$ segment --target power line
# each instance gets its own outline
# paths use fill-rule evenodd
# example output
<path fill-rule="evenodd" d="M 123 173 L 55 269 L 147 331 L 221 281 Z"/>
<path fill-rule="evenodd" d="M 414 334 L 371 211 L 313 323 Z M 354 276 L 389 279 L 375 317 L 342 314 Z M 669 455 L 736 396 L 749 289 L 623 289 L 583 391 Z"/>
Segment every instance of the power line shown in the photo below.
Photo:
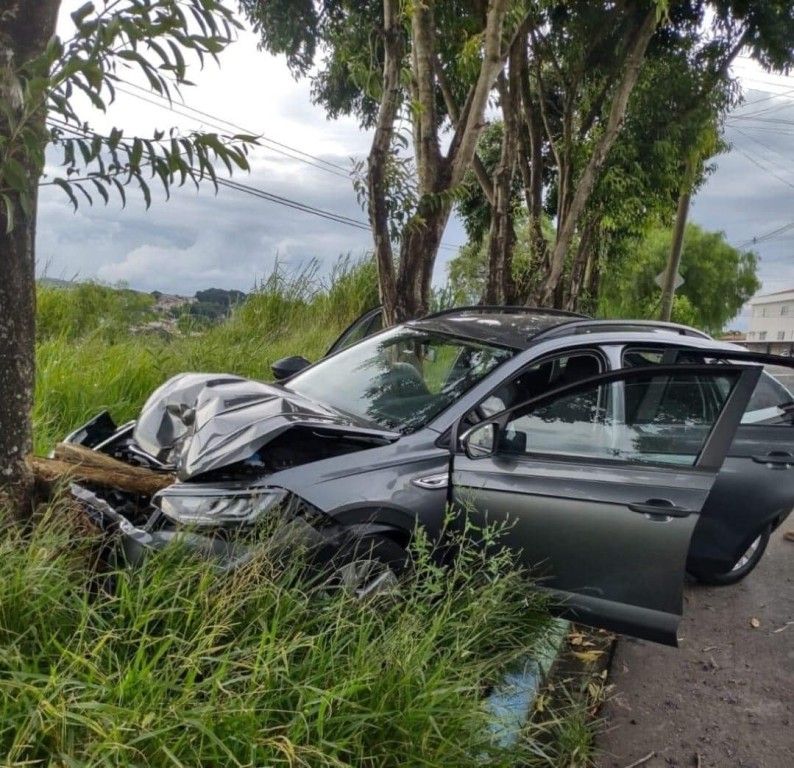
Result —
<path fill-rule="evenodd" d="M 775 239 L 779 236 L 793 229 L 794 229 L 794 222 L 791 222 L 761 235 L 753 237 L 737 246 L 740 250 L 750 245 L 758 244 L 768 240 Z"/>
<path fill-rule="evenodd" d="M 789 98 L 790 94 L 794 94 L 794 87 L 781 93 L 768 92 L 770 95 L 749 101 L 741 105 L 741 108 L 752 106 L 777 98 Z"/>
<path fill-rule="evenodd" d="M 179 106 L 186 110 L 215 122 L 213 126 L 221 130 L 218 124 L 223 124 L 243 133 L 257 136 L 260 141 L 264 141 L 331 167 L 329 168 L 321 167 L 315 163 L 288 154 L 272 147 L 265 147 L 270 150 L 342 177 L 349 181 L 350 175 L 346 169 L 339 165 L 312 154 L 270 138 L 242 126 L 241 125 L 188 105 L 183 101 Z M 192 119 L 197 119 L 175 108 L 171 99 L 165 95 L 150 91 L 130 81 L 119 78 L 122 83 L 143 92 L 146 96 L 155 95 L 161 102 L 156 102 L 142 95 L 133 93 L 120 86 L 116 86 L 116 89 L 130 96 L 159 107 L 164 108 Z M 440 243 L 439 248 L 456 252 L 463 246 Z M 337 173 L 330 169 L 338 169 L 345 173 Z M 371 229 L 367 223 L 363 225 Z"/>
<path fill-rule="evenodd" d="M 794 182 L 789 181 L 772 170 L 764 166 L 758 159 L 753 157 L 746 151 L 739 147 L 737 147 L 738 151 L 754 164 L 766 173 L 772 176 L 784 184 L 794 189 Z"/>
<path fill-rule="evenodd" d="M 781 128 L 777 128 L 753 125 L 748 125 L 743 127 L 750 128 L 754 132 L 759 132 L 782 136 L 794 136 L 794 130 L 785 130 Z M 739 130 L 738 126 L 734 123 L 728 123 L 728 129 L 732 131 L 735 130 Z"/>
<path fill-rule="evenodd" d="M 366 222 L 358 220 L 339 214 L 321 209 L 259 188 L 220 178 L 214 179 L 218 185 L 235 189 L 275 203 L 299 210 L 350 226 L 370 231 L 370 227 Z M 77 136 L 84 138 L 90 138 L 92 134 L 73 127 L 50 117 L 50 122 L 57 128 L 68 131 Z"/>
<path fill-rule="evenodd" d="M 217 185 L 250 195 L 264 200 L 344 225 L 371 232 L 371 226 L 366 222 L 342 215 L 334 212 L 321 209 L 306 203 L 273 193 L 263 189 L 231 180 L 216 177 L 214 181 Z M 94 134 L 84 131 L 53 118 L 49 118 L 50 125 L 62 130 L 66 130 L 76 136 L 84 138 L 91 138 Z M 457 250 L 462 246 L 442 243 L 439 247 L 448 250 Z M 88 176 L 74 181 L 88 180 L 93 177 Z M 50 185 L 55 182 L 46 182 L 41 185 Z M 100 179 L 101 174 L 95 178 Z"/>
<path fill-rule="evenodd" d="M 772 152 L 785 160 L 787 158 L 777 149 L 771 145 L 757 138 L 737 127 L 732 128 L 744 136 L 765 149 Z"/>
<path fill-rule="evenodd" d="M 183 102 L 176 107 L 171 99 L 167 96 L 150 91 L 134 83 L 122 79 L 124 84 L 143 93 L 134 93 L 121 86 L 117 86 L 116 89 L 132 97 L 192 119 L 198 119 L 193 114 L 214 122 L 216 128 L 221 124 L 245 134 L 254 135 L 261 141 L 273 145 L 265 148 L 284 155 L 343 177 L 349 179 L 349 170 L 340 165 L 271 138 L 233 122 L 191 106 Z M 294 153 L 303 157 L 295 157 L 287 152 Z M 151 96 L 155 96 L 159 101 L 152 100 Z M 192 114 L 185 114 L 184 110 Z"/>

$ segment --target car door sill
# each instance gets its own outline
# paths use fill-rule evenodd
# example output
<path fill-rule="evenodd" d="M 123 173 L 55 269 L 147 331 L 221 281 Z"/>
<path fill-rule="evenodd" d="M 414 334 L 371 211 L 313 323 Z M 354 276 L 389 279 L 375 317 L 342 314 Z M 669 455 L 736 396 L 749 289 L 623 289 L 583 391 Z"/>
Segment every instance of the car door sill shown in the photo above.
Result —
<path fill-rule="evenodd" d="M 569 620 L 623 634 L 675 647 L 678 646 L 677 630 L 681 619 L 680 615 L 636 606 L 581 594 L 561 591 L 546 587 L 538 588 L 550 596 L 552 601 L 551 610 L 554 614 Z"/>

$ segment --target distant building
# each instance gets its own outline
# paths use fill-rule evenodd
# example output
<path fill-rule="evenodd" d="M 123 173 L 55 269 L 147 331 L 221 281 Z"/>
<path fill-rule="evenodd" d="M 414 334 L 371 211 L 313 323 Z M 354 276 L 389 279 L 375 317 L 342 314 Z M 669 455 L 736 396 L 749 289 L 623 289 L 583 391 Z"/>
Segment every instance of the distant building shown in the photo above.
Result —
<path fill-rule="evenodd" d="M 745 344 L 750 350 L 769 353 L 794 355 L 794 289 L 755 297 L 749 302 L 751 313 Z"/>

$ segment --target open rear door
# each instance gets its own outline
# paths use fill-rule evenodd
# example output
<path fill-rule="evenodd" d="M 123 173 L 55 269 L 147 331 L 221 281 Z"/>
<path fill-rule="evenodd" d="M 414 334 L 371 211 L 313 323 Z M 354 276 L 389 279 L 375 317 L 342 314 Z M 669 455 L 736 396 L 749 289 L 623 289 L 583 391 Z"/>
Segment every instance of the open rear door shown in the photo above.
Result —
<path fill-rule="evenodd" d="M 794 507 L 794 397 L 791 390 L 794 383 L 794 359 L 750 352 L 723 354 L 727 362 L 752 362 L 764 367 L 728 452 L 726 459 L 696 529 L 690 553 L 690 566 L 697 572 L 724 574 L 742 566 L 742 559 L 765 532 L 779 526 Z"/>
<path fill-rule="evenodd" d="M 581 622 L 673 645 L 682 610 L 682 588 L 690 539 L 762 370 L 756 366 L 726 365 L 670 365 L 618 370 L 564 387 L 495 415 L 464 434 L 453 460 L 452 489 L 454 502 L 479 523 L 508 523 L 504 542 L 521 553 L 524 564 L 532 568 L 542 587 L 553 591 L 562 612 Z M 714 406 L 704 411 L 690 389 L 694 374 L 709 380 L 720 395 Z"/>

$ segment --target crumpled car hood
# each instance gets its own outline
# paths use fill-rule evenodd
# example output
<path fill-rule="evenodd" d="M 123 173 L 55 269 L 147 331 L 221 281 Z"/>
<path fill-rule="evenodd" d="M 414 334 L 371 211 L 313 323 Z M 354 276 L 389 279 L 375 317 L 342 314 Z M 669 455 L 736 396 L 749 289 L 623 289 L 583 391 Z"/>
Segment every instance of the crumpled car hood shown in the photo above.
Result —
<path fill-rule="evenodd" d="M 396 433 L 374 429 L 358 424 L 336 411 L 277 386 L 226 374 L 185 373 L 172 378 L 156 390 L 145 403 L 134 429 L 133 438 L 140 448 L 164 464 L 175 467 L 179 479 L 186 480 L 208 471 L 246 460 L 277 436 L 294 426 L 300 426 L 392 440 L 400 436 Z"/>

